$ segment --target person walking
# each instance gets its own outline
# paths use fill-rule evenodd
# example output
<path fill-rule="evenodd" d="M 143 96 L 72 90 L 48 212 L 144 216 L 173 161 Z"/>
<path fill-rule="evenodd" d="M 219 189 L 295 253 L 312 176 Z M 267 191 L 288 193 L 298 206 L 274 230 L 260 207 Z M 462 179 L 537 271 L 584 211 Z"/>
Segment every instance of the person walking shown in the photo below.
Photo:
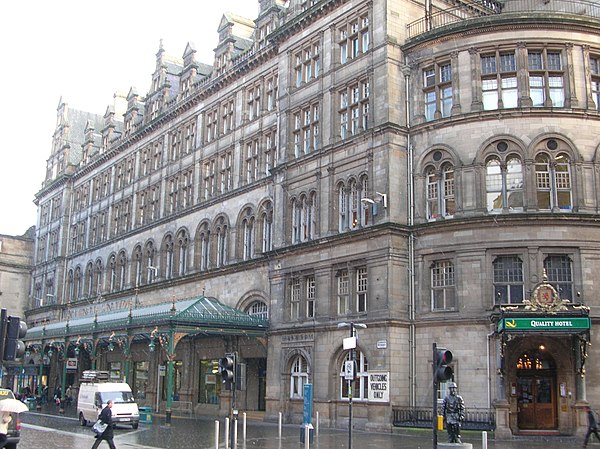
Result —
<path fill-rule="evenodd" d="M 598 424 L 595 412 L 588 406 L 584 406 L 587 413 L 588 424 L 588 428 L 583 444 L 583 448 L 586 448 L 590 437 L 593 432 L 600 443 L 600 436 L 598 433 Z"/>
<path fill-rule="evenodd" d="M 107 426 L 103 433 L 96 436 L 97 439 L 91 449 L 97 449 L 103 440 L 107 441 L 110 449 L 117 449 L 113 441 L 114 435 L 113 429 L 112 414 L 111 410 L 113 405 L 113 401 L 109 400 L 106 405 L 102 410 L 98 418 Z"/>

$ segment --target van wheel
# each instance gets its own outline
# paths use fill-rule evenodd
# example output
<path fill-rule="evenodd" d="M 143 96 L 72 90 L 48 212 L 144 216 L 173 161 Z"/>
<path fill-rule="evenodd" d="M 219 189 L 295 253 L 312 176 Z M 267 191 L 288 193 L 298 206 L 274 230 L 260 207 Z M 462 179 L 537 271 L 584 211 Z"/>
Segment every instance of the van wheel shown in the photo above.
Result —
<path fill-rule="evenodd" d="M 132 424 L 132 429 L 138 429 L 139 425 L 139 424 L 140 423 L 136 422 Z"/>
<path fill-rule="evenodd" d="M 17 449 L 17 443 L 10 443 L 5 446 L 6 449 Z"/>
<path fill-rule="evenodd" d="M 83 413 L 80 413 L 79 416 L 79 421 L 81 426 L 85 426 L 87 425 L 87 421 L 84 417 Z"/>

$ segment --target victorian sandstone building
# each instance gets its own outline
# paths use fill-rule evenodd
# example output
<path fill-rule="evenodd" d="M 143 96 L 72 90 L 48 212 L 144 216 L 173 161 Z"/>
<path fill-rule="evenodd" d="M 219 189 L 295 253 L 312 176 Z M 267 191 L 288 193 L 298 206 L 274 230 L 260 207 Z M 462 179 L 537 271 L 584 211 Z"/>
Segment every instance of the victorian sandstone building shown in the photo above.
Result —
<path fill-rule="evenodd" d="M 345 360 L 357 358 L 353 423 L 360 428 L 390 429 L 394 425 L 419 425 L 415 411 L 431 409 L 432 343 L 453 351 L 455 379 L 470 411 L 478 411 L 499 436 L 538 430 L 572 435 L 583 428 L 582 404 L 600 405 L 597 334 L 591 325 L 598 308 L 600 165 L 598 160 L 600 91 L 600 20 L 598 6 L 592 1 L 507 0 L 410 2 L 403 0 L 259 0 L 260 12 L 254 21 L 225 13 L 218 27 L 219 41 L 212 64 L 196 61 L 194 44 L 187 45 L 181 58 L 170 57 L 159 47 L 150 92 L 118 95 L 102 116 L 73 110 L 61 101 L 45 180 L 36 200 L 39 208 L 29 321 L 26 384 L 75 385 L 81 370 L 96 367 L 130 382 L 140 402 L 170 411 L 190 407 L 198 414 L 224 415 L 232 398 L 213 371 L 219 357 L 236 352 L 240 365 L 235 406 L 242 410 L 265 410 L 265 419 L 275 419 L 280 411 L 287 422 L 302 422 L 304 385 L 310 382 L 321 425 L 346 426 L 349 418 Z M 342 346 L 350 330 L 339 323 L 368 325 L 358 330 L 358 345 L 353 355 Z"/>

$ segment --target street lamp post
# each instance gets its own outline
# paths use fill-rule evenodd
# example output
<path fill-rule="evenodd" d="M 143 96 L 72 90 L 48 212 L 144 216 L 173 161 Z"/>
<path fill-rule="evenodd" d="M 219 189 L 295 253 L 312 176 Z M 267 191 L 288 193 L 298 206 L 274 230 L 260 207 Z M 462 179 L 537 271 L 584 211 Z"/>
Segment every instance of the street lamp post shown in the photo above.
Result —
<path fill-rule="evenodd" d="M 353 399 L 352 384 L 356 375 L 356 355 L 357 337 L 356 330 L 357 328 L 366 329 L 367 325 L 363 323 L 343 322 L 338 324 L 338 328 L 344 328 L 349 327 L 350 331 L 349 338 L 344 339 L 344 349 L 350 349 L 351 376 L 347 376 L 348 388 L 349 419 L 348 422 L 348 449 L 352 449 L 352 428 L 353 408 L 352 410 Z M 347 369 L 343 370 L 347 373 Z"/>

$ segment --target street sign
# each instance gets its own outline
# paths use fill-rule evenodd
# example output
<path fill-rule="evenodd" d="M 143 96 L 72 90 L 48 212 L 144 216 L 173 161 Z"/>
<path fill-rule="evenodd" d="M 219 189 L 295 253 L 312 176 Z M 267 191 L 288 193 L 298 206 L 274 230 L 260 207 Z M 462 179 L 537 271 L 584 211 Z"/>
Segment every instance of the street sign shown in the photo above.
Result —
<path fill-rule="evenodd" d="M 344 379 L 347 380 L 353 380 L 355 376 L 354 374 L 354 370 L 355 362 L 353 361 L 345 361 L 344 366 Z"/>
<path fill-rule="evenodd" d="M 313 388 L 312 390 L 313 385 L 309 383 L 305 384 L 303 388 L 304 397 L 303 420 L 303 425 L 307 425 L 312 423 L 312 410 Z"/>
<path fill-rule="evenodd" d="M 590 329 L 590 318 L 586 317 L 573 317 L 569 318 L 557 317 L 547 317 L 521 318 L 504 318 L 499 321 L 498 326 L 498 331 L 539 331 L 546 330 L 561 331 L 584 330 Z"/>
<path fill-rule="evenodd" d="M 389 402 L 389 372 L 368 372 L 368 402 Z"/>

